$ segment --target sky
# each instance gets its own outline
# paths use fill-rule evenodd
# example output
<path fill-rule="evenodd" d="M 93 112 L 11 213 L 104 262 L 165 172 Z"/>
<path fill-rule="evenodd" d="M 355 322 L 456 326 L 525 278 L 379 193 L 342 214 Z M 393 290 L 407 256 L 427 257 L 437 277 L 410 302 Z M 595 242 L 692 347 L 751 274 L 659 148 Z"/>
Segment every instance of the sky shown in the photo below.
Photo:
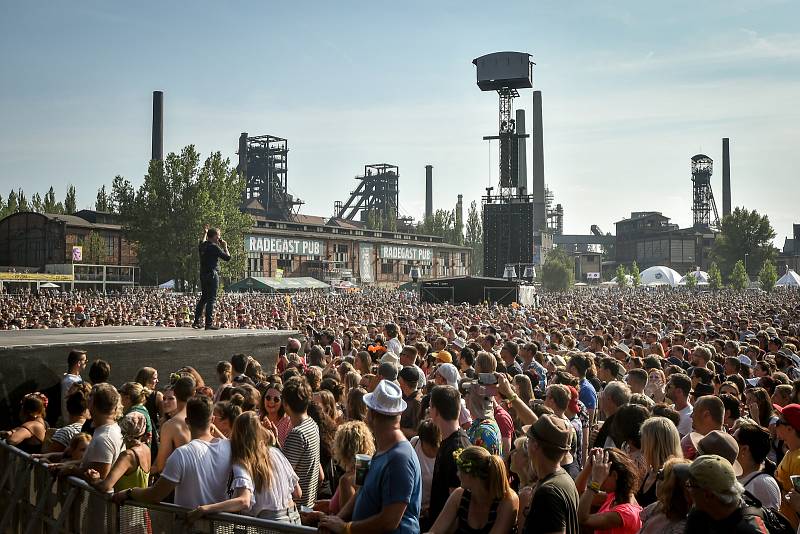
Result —
<path fill-rule="evenodd" d="M 278 135 L 289 140 L 288 190 L 305 201 L 302 213 L 331 216 L 334 200 L 347 200 L 366 164 L 389 163 L 400 167 L 400 212 L 418 219 L 424 214 L 425 164 L 434 166 L 434 207 L 452 209 L 460 192 L 467 206 L 497 182 L 497 148 L 481 138 L 497 132 L 497 94 L 478 90 L 472 58 L 505 49 L 532 54 L 535 87 L 543 93 L 545 180 L 564 210 L 565 233 L 586 234 L 593 223 L 613 233 L 614 223 L 636 211 L 660 211 L 682 227 L 692 225 L 690 156 L 703 152 L 716 161 L 712 187 L 721 212 L 721 137 L 731 138 L 732 204 L 767 214 L 778 235 L 774 243 L 780 247 L 796 222 L 800 183 L 800 3 L 792 0 L 626 1 L 409 1 L 331 1 L 57 2 L 0 0 L 0 195 L 22 186 L 29 198 L 53 185 L 60 200 L 70 183 L 77 187 L 79 208 L 91 208 L 98 188 L 120 174 L 140 185 L 149 160 L 153 89 L 165 91 L 164 143 L 167 153 L 193 143 L 204 156 L 218 150 L 235 162 L 239 133 Z M 530 110 L 531 90 L 523 90 L 514 107 Z"/>

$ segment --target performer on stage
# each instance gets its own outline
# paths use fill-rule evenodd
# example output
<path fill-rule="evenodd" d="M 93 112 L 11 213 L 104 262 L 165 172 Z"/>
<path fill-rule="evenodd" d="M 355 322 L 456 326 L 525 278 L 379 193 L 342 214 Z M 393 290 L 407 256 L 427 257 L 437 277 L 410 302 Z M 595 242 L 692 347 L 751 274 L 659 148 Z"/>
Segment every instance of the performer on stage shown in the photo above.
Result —
<path fill-rule="evenodd" d="M 227 243 L 222 239 L 218 228 L 211 228 L 205 224 L 203 238 L 199 244 L 200 266 L 200 277 L 202 294 L 196 306 L 193 328 L 199 329 L 203 327 L 200 321 L 201 314 L 205 306 L 205 330 L 219 330 L 218 326 L 213 326 L 214 306 L 219 284 L 218 263 L 219 257 L 228 262 L 231 258 Z"/>

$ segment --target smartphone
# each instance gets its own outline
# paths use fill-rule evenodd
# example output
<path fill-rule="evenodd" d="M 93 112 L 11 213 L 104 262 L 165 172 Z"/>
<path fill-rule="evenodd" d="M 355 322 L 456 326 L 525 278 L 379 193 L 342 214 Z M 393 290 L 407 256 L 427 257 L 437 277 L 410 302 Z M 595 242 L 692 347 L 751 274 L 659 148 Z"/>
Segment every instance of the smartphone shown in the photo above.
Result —
<path fill-rule="evenodd" d="M 492 373 L 479 373 L 479 383 L 483 385 L 492 385 L 497 384 L 496 376 Z"/>
<path fill-rule="evenodd" d="M 790 478 L 791 481 L 795 491 L 799 493 L 800 493 L 800 475 L 791 475 Z"/>
<path fill-rule="evenodd" d="M 328 356 L 332 355 L 331 354 L 331 348 L 330 346 L 326 346 L 324 350 L 324 354 Z"/>
<path fill-rule="evenodd" d="M 286 354 L 286 346 L 280 346 L 279 351 L 279 356 L 285 356 Z"/>
<path fill-rule="evenodd" d="M 307 506 L 302 505 L 299 507 L 299 511 L 302 513 L 310 513 L 314 511 L 313 508 L 311 508 Z"/>

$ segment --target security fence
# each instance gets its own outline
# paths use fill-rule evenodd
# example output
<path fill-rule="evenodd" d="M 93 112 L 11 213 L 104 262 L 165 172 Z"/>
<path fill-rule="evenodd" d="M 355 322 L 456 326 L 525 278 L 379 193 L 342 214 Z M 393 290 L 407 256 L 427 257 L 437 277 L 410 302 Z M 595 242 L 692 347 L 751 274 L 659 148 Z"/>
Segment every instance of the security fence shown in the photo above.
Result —
<path fill-rule="evenodd" d="M 134 534 L 266 534 L 314 533 L 316 529 L 227 513 L 211 514 L 191 524 L 186 521 L 187 508 L 164 503 L 155 505 L 127 501 L 121 505 L 116 504 L 82 480 L 74 477 L 55 478 L 45 465 L 16 448 L 0 440 L 0 534 L 36 534 L 55 533 L 72 534 L 85 533 L 94 534 L 111 533 Z"/>

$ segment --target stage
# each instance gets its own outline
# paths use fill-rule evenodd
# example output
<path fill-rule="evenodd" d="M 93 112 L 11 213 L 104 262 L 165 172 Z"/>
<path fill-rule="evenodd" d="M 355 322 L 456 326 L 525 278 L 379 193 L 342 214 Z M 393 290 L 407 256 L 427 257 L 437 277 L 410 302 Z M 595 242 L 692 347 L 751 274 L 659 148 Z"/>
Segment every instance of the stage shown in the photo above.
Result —
<path fill-rule="evenodd" d="M 214 331 L 198 330 L 186 328 L 120 326 L 109 327 L 9 331 L 0 332 L 0 428 L 7 428 L 10 414 L 16 414 L 19 400 L 26 393 L 37 390 L 45 392 L 52 400 L 48 408 L 48 419 L 55 420 L 60 409 L 57 395 L 61 378 L 66 371 L 66 359 L 70 349 L 86 350 L 89 362 L 99 358 L 108 361 L 111 366 L 111 374 L 109 382 L 117 386 L 134 379 L 138 368 L 149 366 L 158 369 L 161 388 L 168 382 L 170 373 L 186 365 L 196 368 L 212 388 L 217 385 L 215 368 L 218 361 L 227 360 L 235 353 L 244 353 L 254 356 L 268 373 L 275 363 L 279 346 L 285 345 L 288 337 L 296 335 L 296 331 L 222 329 Z M 88 379 L 88 365 L 83 377 Z"/>

